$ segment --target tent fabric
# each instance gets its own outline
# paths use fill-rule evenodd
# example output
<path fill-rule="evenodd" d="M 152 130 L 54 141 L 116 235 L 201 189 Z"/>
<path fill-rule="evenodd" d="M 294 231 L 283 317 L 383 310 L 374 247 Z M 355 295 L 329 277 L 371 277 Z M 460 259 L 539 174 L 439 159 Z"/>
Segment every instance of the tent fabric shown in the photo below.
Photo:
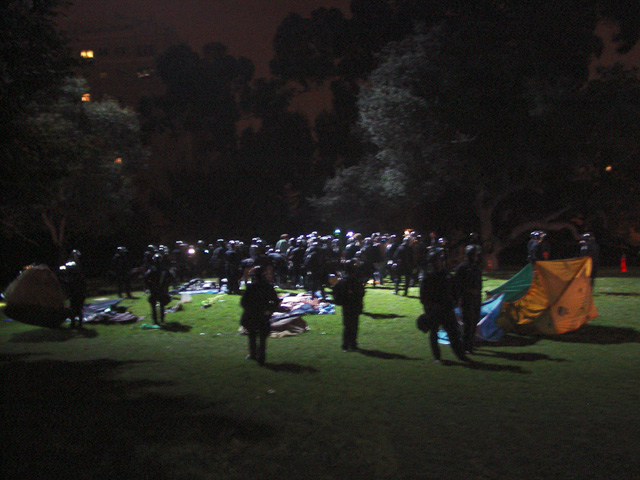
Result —
<path fill-rule="evenodd" d="M 527 292 L 532 282 L 534 270 L 533 264 L 528 264 L 511 278 L 498 287 L 487 292 L 488 295 L 492 297 L 502 294 L 504 294 L 504 302 L 513 302 L 524 296 Z"/>
<path fill-rule="evenodd" d="M 66 320 L 65 295 L 55 274 L 45 265 L 32 265 L 23 270 L 20 274 L 7 288 L 3 294 L 6 301 L 5 313 L 10 318 L 27 324 L 44 327 L 53 328 L 59 327 Z"/>
<path fill-rule="evenodd" d="M 488 341 L 497 341 L 504 336 L 505 331 L 495 323 L 502 310 L 505 294 L 501 294 L 496 297 L 482 303 L 481 308 L 481 319 L 477 325 L 475 335 L 477 339 Z"/>
<path fill-rule="evenodd" d="M 590 277 L 593 262 L 589 256 L 579 258 L 536 262 L 532 266 L 532 277 L 530 285 L 524 294 L 515 300 L 506 300 L 515 297 L 515 288 L 497 288 L 491 292 L 504 292 L 505 296 L 501 314 L 496 323 L 506 331 L 524 334 L 560 334 L 575 330 L 597 316 L 597 310 L 593 302 Z"/>

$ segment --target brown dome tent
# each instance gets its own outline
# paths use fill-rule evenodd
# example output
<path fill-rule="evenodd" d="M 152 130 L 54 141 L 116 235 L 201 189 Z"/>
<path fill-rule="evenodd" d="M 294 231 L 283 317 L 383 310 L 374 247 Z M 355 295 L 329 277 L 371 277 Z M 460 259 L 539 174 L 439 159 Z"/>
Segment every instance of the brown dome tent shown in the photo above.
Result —
<path fill-rule="evenodd" d="M 55 274 L 45 265 L 32 265 L 25 268 L 15 280 L 8 286 L 3 295 L 6 302 L 5 313 L 9 318 L 31 325 L 52 328 L 58 327 L 66 320 L 65 301 L 65 295 Z"/>

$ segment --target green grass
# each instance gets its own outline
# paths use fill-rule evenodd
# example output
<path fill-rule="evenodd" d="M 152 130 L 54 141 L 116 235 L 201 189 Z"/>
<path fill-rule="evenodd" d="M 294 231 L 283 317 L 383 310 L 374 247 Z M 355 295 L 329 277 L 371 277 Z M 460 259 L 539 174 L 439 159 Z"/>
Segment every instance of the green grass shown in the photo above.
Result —
<path fill-rule="evenodd" d="M 245 360 L 247 337 L 238 335 L 239 297 L 224 296 L 210 308 L 200 309 L 200 302 L 213 295 L 194 296 L 181 312 L 167 314 L 168 330 L 142 330 L 148 318 L 132 325 L 96 325 L 80 331 L 68 329 L 51 330 L 0 320 L 3 425 L 2 468 L 4 478 L 152 479 L 309 479 L 377 478 L 392 479 L 529 479 L 640 478 L 640 319 L 640 282 L 637 276 L 612 275 L 597 280 L 595 300 L 600 316 L 578 331 L 559 337 L 508 337 L 501 343 L 480 346 L 473 365 L 459 364 L 448 346 L 441 345 L 446 365 L 433 363 L 426 336 L 416 329 L 415 320 L 421 310 L 415 287 L 409 297 L 395 296 L 385 288 L 367 289 L 358 339 L 364 353 L 340 353 L 341 322 L 340 315 L 304 316 L 312 330 L 299 336 L 268 340 L 267 369 Z M 137 315 L 149 315 L 146 299 L 122 301 Z M 486 290 L 500 284 L 503 276 L 484 279 Z"/>

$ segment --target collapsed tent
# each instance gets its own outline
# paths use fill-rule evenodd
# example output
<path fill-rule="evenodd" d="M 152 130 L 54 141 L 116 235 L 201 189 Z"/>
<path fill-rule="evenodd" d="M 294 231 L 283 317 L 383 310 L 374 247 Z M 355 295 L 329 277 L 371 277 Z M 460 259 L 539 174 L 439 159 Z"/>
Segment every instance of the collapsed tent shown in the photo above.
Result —
<path fill-rule="evenodd" d="M 597 311 L 593 301 L 590 275 L 592 267 L 592 259 L 588 257 L 548 261 L 540 261 L 528 265 L 502 285 L 488 292 L 494 302 L 501 298 L 500 314 L 495 320 L 495 326 L 509 332 L 524 334 L 561 334 L 575 330 L 597 316 Z M 490 330 L 494 327 L 490 318 L 485 325 L 479 325 L 478 333 L 481 339 L 483 329 Z M 494 337 L 499 334 L 499 330 L 494 330 Z"/>
<path fill-rule="evenodd" d="M 124 299 L 118 298 L 116 299 L 97 301 L 84 306 L 83 311 L 85 323 L 116 324 L 136 323 L 140 318 L 128 311 L 126 307 L 122 307 L 117 305 Z"/>
<path fill-rule="evenodd" d="M 53 272 L 45 265 L 32 265 L 25 268 L 15 280 L 8 286 L 3 295 L 6 301 L 5 314 L 10 318 L 27 324 L 44 327 L 53 328 L 59 327 L 66 320 L 65 296 L 59 281 Z"/>
<path fill-rule="evenodd" d="M 302 317 L 307 314 L 315 314 L 319 315 L 335 313 L 335 305 L 317 298 L 313 298 L 311 294 L 305 293 L 295 294 L 291 293 L 281 298 L 280 307 L 282 311 L 273 313 L 269 320 L 271 327 L 270 336 L 275 338 L 289 336 L 293 336 L 311 330 L 307 323 Z M 247 334 L 246 329 L 240 325 L 238 332 L 242 334 Z"/>

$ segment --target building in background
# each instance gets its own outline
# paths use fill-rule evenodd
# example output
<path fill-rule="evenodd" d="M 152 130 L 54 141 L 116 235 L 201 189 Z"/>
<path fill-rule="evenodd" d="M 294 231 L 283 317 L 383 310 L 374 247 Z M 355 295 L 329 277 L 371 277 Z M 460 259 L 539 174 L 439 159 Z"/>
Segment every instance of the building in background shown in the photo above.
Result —
<path fill-rule="evenodd" d="M 70 46 L 73 56 L 81 61 L 79 72 L 87 81 L 90 88 L 83 100 L 100 100 L 106 98 L 113 98 L 125 105 L 136 106 L 142 97 L 162 93 L 164 88 L 155 68 L 157 57 L 169 47 L 181 43 L 180 39 L 172 29 L 156 22 L 152 18 L 142 19 L 116 15 L 106 20 L 90 22 L 69 22 L 61 25 L 70 37 Z"/>

